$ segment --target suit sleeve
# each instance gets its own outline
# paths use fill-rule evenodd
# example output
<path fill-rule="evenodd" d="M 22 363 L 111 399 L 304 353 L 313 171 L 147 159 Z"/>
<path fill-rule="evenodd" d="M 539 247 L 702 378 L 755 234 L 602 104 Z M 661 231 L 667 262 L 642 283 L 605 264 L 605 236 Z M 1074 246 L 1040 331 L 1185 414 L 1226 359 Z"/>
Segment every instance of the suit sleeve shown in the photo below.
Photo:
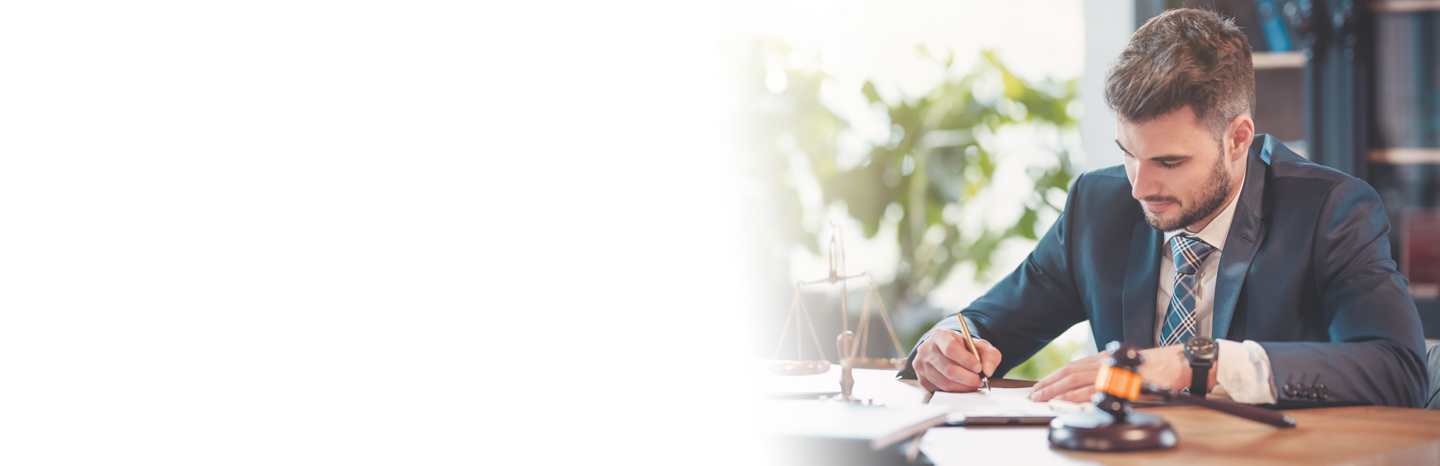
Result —
<path fill-rule="evenodd" d="M 984 338 L 1002 352 L 1002 360 L 994 374 L 999 377 L 1029 358 L 1046 344 L 1075 324 L 1087 318 L 1077 293 L 1071 266 L 1070 237 L 1077 200 L 1083 198 L 1084 174 L 1074 184 L 1064 210 L 1027 258 L 1012 272 L 964 310 L 942 320 L 923 336 L 909 355 L 905 366 L 899 373 L 899 378 L 916 379 L 913 362 L 920 344 L 935 331 L 959 331 L 957 317 L 963 315 L 978 338 Z"/>
<path fill-rule="evenodd" d="M 1316 224 L 1314 257 L 1316 285 L 1330 342 L 1260 342 L 1270 359 L 1279 405 L 1290 407 L 1316 406 L 1323 404 L 1368 404 L 1418 408 L 1423 404 L 1426 379 L 1423 336 L 1417 310 L 1407 290 L 1408 280 L 1398 272 L 1390 255 L 1389 222 L 1376 191 L 1366 183 L 1353 178 L 1337 184 L 1328 194 Z"/>

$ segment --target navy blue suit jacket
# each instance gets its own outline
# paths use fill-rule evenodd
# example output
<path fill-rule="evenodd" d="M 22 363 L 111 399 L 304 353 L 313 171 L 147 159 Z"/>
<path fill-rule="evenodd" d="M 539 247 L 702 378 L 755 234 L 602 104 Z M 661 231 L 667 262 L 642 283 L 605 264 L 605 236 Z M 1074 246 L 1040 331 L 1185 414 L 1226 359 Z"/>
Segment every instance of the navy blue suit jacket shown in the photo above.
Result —
<path fill-rule="evenodd" d="M 1279 405 L 1291 407 L 1340 404 L 1371 404 L 1410 407 L 1422 406 L 1426 381 L 1424 342 L 1417 311 L 1390 253 L 1389 222 L 1376 191 L 1363 181 L 1306 160 L 1263 133 L 1252 142 L 1245 181 L 1223 251 L 1216 284 L 1212 336 L 1218 339 L 1259 341 L 1269 355 Z M 1160 259 L 1170 256 L 1162 232 L 1147 225 L 1122 165 L 1085 173 L 1075 181 L 1063 212 L 1024 263 L 962 312 L 969 322 L 1004 355 L 996 374 L 1005 374 L 1077 322 L 1089 320 L 1098 346 L 1117 340 L 1144 348 L 1154 347 Z M 953 315 L 931 329 L 959 329 Z M 900 377 L 915 378 L 913 368 L 907 364 Z"/>

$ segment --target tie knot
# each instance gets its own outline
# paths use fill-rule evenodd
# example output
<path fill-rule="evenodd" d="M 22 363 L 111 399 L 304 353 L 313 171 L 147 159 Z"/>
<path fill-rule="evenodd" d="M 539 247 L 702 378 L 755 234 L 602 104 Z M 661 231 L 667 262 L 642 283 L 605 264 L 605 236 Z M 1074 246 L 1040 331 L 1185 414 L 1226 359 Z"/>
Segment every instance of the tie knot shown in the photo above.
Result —
<path fill-rule="evenodd" d="M 1202 262 L 1215 248 L 1197 237 L 1182 234 L 1173 237 L 1171 241 L 1172 254 L 1177 274 L 1194 275 Z"/>

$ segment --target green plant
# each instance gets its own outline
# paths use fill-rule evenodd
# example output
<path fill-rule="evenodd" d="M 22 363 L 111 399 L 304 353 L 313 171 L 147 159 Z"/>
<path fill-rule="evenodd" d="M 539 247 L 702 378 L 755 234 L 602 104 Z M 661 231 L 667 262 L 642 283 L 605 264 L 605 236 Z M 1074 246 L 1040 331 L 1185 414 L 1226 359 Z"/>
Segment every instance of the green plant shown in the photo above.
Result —
<path fill-rule="evenodd" d="M 875 83 L 867 81 L 857 91 L 864 100 L 892 137 L 866 139 L 858 161 L 843 153 L 847 137 L 853 147 L 857 123 L 828 105 L 824 94 L 828 83 L 833 93 L 836 82 L 819 68 L 817 61 L 798 56 L 786 43 L 772 39 L 756 41 L 741 53 L 730 82 L 744 99 L 734 137 L 751 154 L 743 168 L 764 194 L 768 233 L 759 243 L 783 251 L 785 245 L 801 245 L 818 255 L 825 240 L 816 223 L 801 221 L 806 214 L 796 179 L 807 178 L 819 186 L 819 212 L 809 211 L 812 218 L 843 202 L 849 216 L 858 221 L 866 237 L 874 238 L 888 221 L 896 221 L 895 238 L 900 254 L 891 283 L 881 285 L 886 299 L 900 314 L 925 298 L 965 262 L 973 265 L 974 279 L 984 284 L 993 281 L 995 254 L 1007 239 L 1035 240 L 1045 227 L 1042 214 L 1059 212 L 1075 173 L 1068 150 L 1079 137 L 1075 117 L 1077 81 L 1028 81 L 1013 74 L 993 52 L 986 51 L 969 67 L 957 66 L 952 52 L 942 59 L 917 46 L 920 58 L 936 67 L 944 77 L 934 88 L 918 95 L 885 99 Z M 1005 165 L 1021 164 L 1026 182 L 1015 222 L 1005 225 L 981 221 L 987 205 L 996 201 L 996 174 Z M 1006 160 L 1016 154 L 995 139 L 997 132 L 1028 129 L 1050 157 Z M 1044 349 L 1025 370 L 1049 372 L 1068 360 L 1074 345 L 1069 348 Z M 930 321 L 902 333 L 907 348 L 934 322 Z"/>
<path fill-rule="evenodd" d="M 1002 376 L 1011 379 L 1038 381 L 1072 360 L 1075 355 L 1082 350 L 1082 346 L 1094 343 L 1084 335 L 1076 335 L 1076 331 L 1089 332 L 1089 326 L 1083 324 L 1052 341 L 1036 353 L 1028 360 L 1013 368 Z"/>
<path fill-rule="evenodd" d="M 870 104 L 884 106 L 894 138 L 872 146 L 860 162 L 845 168 L 837 159 L 838 137 L 850 123 L 819 103 L 819 90 L 826 76 L 818 70 L 789 70 L 786 93 L 811 112 L 799 115 L 789 135 L 808 158 L 811 175 L 820 183 L 826 205 L 843 200 L 850 216 L 859 221 L 867 238 L 876 236 L 888 210 L 897 205 L 900 213 L 896 238 L 901 253 L 891 293 L 907 300 L 922 300 L 963 262 L 973 263 L 977 280 L 989 281 L 993 256 L 1004 240 L 1015 238 L 1037 239 L 1041 211 L 1057 212 L 1061 209 L 1051 191 L 1066 192 L 1074 174 L 1064 137 L 1078 129 L 1070 108 L 1076 97 L 1076 80 L 1029 82 L 1011 73 L 990 50 L 969 70 L 961 74 L 954 63 L 953 53 L 940 60 L 919 47 L 920 56 L 942 69 L 947 79 L 918 97 L 883 100 L 873 82 L 866 82 L 861 91 Z M 1032 186 L 1016 223 L 999 228 L 965 228 L 965 210 L 977 208 L 979 194 L 993 187 L 1000 158 L 1007 155 L 992 136 L 1009 126 L 1052 127 L 1047 145 L 1055 156 L 1049 161 L 1024 167 Z"/>

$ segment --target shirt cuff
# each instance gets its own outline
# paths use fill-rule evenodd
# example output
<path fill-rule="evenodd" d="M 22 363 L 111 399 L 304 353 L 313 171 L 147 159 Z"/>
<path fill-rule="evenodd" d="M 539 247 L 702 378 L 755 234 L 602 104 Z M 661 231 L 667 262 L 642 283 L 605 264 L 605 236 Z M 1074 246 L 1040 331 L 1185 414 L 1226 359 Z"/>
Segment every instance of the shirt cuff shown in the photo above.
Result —
<path fill-rule="evenodd" d="M 1217 374 L 1218 394 L 1228 395 L 1234 402 L 1257 404 L 1274 404 L 1277 400 L 1269 358 L 1263 347 L 1253 340 L 1239 342 L 1221 339 L 1217 341 L 1219 345 L 1219 353 Z"/>

